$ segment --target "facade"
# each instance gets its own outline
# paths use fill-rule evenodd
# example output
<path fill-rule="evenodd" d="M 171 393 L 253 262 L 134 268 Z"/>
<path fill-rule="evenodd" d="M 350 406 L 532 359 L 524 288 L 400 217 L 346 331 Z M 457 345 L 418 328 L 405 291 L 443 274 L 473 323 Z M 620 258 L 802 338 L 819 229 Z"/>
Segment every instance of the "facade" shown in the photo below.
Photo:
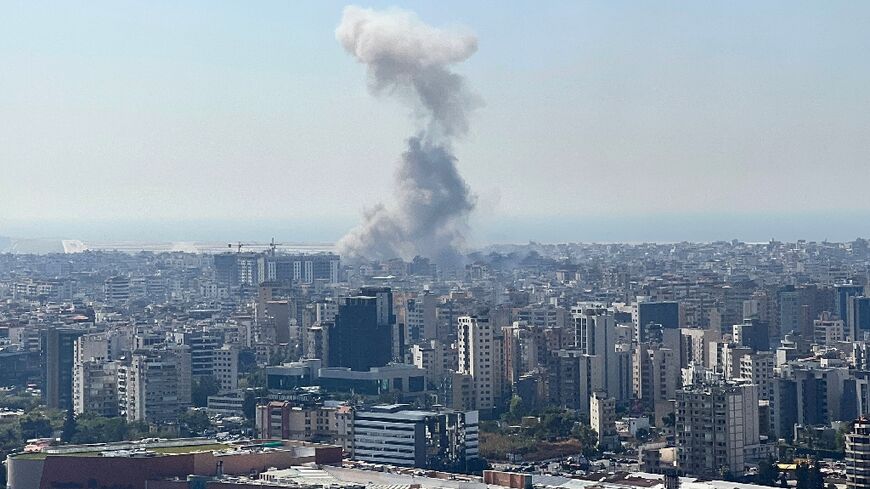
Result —
<path fill-rule="evenodd" d="M 255 424 L 258 436 L 265 439 L 286 439 L 320 442 L 328 442 L 341 446 L 348 451 L 352 446 L 352 430 L 353 410 L 347 405 L 331 405 L 297 404 L 287 401 L 271 401 L 266 404 L 257 406 Z"/>
<path fill-rule="evenodd" d="M 235 391 L 238 387 L 239 351 L 238 347 L 230 345 L 224 345 L 213 351 L 213 361 L 212 374 L 219 384 L 221 391 Z"/>
<path fill-rule="evenodd" d="M 643 343 L 635 346 L 633 363 L 633 384 L 634 398 L 648 409 L 656 411 L 655 426 L 659 425 L 662 409 L 657 407 L 663 404 L 669 404 L 675 397 L 680 380 L 680 369 L 677 352 L 672 349 L 656 344 Z"/>
<path fill-rule="evenodd" d="M 392 364 L 381 367 L 374 367 L 366 371 L 355 371 L 345 367 L 322 367 L 322 362 L 318 359 L 308 359 L 300 362 L 286 363 L 282 365 L 266 367 L 266 376 L 267 386 L 270 391 L 278 393 L 294 390 L 301 387 L 318 386 L 328 392 L 353 392 L 359 395 L 376 396 L 390 392 L 408 396 L 423 395 L 426 391 L 426 372 L 412 365 L 402 364 Z"/>
<path fill-rule="evenodd" d="M 619 438 L 616 429 L 616 400 L 602 392 L 594 392 L 590 398 L 590 425 L 592 429 L 596 431 L 599 450 L 615 450 L 619 445 Z"/>
<path fill-rule="evenodd" d="M 50 327 L 46 332 L 44 357 L 45 355 L 45 404 L 51 408 L 66 410 L 73 408 L 73 376 L 75 360 L 75 340 L 83 334 L 80 330 L 69 328 Z"/>
<path fill-rule="evenodd" d="M 74 414 L 81 414 L 87 412 L 94 413 L 101 416 L 117 416 L 119 412 L 118 387 L 118 363 L 110 361 L 87 361 L 76 364 L 74 375 Z"/>
<path fill-rule="evenodd" d="M 864 286 L 856 284 L 841 284 L 834 286 L 834 305 L 833 312 L 837 317 L 839 319 L 846 320 L 848 313 L 848 304 L 849 298 L 859 296 L 864 296 Z"/>
<path fill-rule="evenodd" d="M 186 347 L 171 347 L 163 349 L 141 350 L 134 353 L 129 364 L 120 366 L 118 370 L 118 391 L 120 414 L 130 421 L 143 421 L 155 424 L 175 422 L 179 414 L 189 407 L 191 402 L 191 367 L 190 354 Z"/>
<path fill-rule="evenodd" d="M 473 408 L 479 410 L 492 410 L 501 400 L 502 391 L 501 356 L 502 341 L 496 341 L 493 329 L 488 318 L 473 316 L 463 316 L 458 319 L 458 332 L 457 339 L 459 363 L 457 372 L 471 376 L 474 388 Z"/>
<path fill-rule="evenodd" d="M 642 342 L 647 341 L 647 336 L 646 331 L 650 325 L 659 325 L 665 329 L 678 329 L 680 326 L 680 312 L 679 303 L 675 302 L 665 302 L 639 301 L 633 319 L 635 330 L 635 337 L 637 341 Z"/>
<path fill-rule="evenodd" d="M 393 358 L 393 328 L 396 323 L 392 310 L 392 295 L 389 288 L 384 289 L 363 289 L 360 296 L 344 298 L 339 301 L 338 312 L 328 334 L 328 365 L 332 367 L 346 367 L 356 371 L 366 371 L 373 367 L 381 367 L 387 365 Z"/>
<path fill-rule="evenodd" d="M 758 390 L 759 400 L 769 400 L 773 398 L 773 391 L 775 359 L 773 352 L 757 352 L 743 355 L 740 359 L 740 378 L 745 379 L 749 382 L 758 386 Z"/>
<path fill-rule="evenodd" d="M 571 309 L 571 318 L 574 334 L 574 347 L 589 357 L 587 361 L 591 364 L 587 371 L 600 372 L 601 378 L 589 381 L 587 390 L 581 395 L 588 400 L 594 391 L 603 390 L 619 404 L 627 403 L 631 399 L 632 385 L 631 351 L 630 346 L 630 333 L 627 327 L 617 326 L 613 312 L 600 304 L 585 304 L 581 303 Z"/>
<path fill-rule="evenodd" d="M 31 454 L 16 454 L 7 456 L 7 487 L 12 489 L 109 487 L 135 489 L 163 488 L 167 480 L 172 488 L 189 488 L 187 480 L 209 480 L 220 474 L 227 476 L 247 476 L 261 472 L 271 467 L 282 469 L 305 464 L 340 465 L 342 460 L 342 449 L 336 446 L 287 441 L 267 448 L 257 443 L 246 449 L 202 439 L 176 439 L 143 443 L 131 442 L 120 442 L 98 445 L 68 445 L 61 447 L 49 447 L 44 455 L 35 457 Z M 172 480 L 182 484 L 173 486 Z M 221 480 L 219 487 L 226 487 Z M 191 487 L 207 487 L 202 484 Z"/>
<path fill-rule="evenodd" d="M 866 489 L 870 488 L 870 422 L 866 418 L 862 418 L 855 421 L 851 431 L 845 435 L 846 471 L 847 488 L 852 489 Z"/>
<path fill-rule="evenodd" d="M 131 296 L 131 282 L 129 277 L 121 276 L 114 276 L 106 279 L 104 286 L 105 302 L 111 304 L 123 304 L 130 300 Z"/>
<path fill-rule="evenodd" d="M 865 334 L 870 333 L 870 297 L 862 296 L 850 296 L 847 301 L 847 313 L 845 318 L 840 318 L 846 320 L 846 330 L 849 339 L 853 341 L 865 340 Z"/>
<path fill-rule="evenodd" d="M 474 411 L 422 411 L 412 410 L 406 405 L 385 405 L 373 407 L 367 411 L 355 411 L 353 422 L 353 459 L 362 461 L 412 467 L 447 470 L 463 470 L 470 461 L 479 458 L 478 425 L 478 413 Z"/>
<path fill-rule="evenodd" d="M 678 466 L 680 470 L 692 474 L 717 476 L 724 472 L 741 475 L 744 470 L 746 449 L 759 443 L 759 423 L 757 385 L 722 384 L 718 385 L 700 385 L 678 391 L 676 401 L 675 445 L 678 450 Z"/>

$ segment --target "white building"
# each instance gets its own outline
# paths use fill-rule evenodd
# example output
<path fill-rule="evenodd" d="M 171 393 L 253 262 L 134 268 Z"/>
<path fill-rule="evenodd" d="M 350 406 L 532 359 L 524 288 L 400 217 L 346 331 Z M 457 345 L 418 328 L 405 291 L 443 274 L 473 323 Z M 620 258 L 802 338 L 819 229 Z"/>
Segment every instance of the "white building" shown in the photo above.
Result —
<path fill-rule="evenodd" d="M 175 421 L 179 413 L 189 407 L 191 402 L 191 372 L 190 353 L 186 347 L 178 346 L 164 349 L 144 350 L 133 353 L 129 364 L 118 367 L 118 391 L 120 414 L 130 421 L 145 421 L 151 423 L 161 423 Z"/>
<path fill-rule="evenodd" d="M 616 428 L 616 400 L 602 392 L 594 392 L 590 398 L 590 427 L 597 432 L 598 445 L 600 450 L 613 450 L 619 446 L 619 440 Z"/>
<path fill-rule="evenodd" d="M 501 399 L 503 386 L 502 361 L 502 341 L 496 341 L 492 325 L 487 318 L 472 316 L 460 316 L 458 320 L 458 373 L 470 375 L 473 380 L 474 390 L 474 409 L 481 410 L 492 410 Z"/>
<path fill-rule="evenodd" d="M 213 352 L 213 367 L 212 372 L 219 385 L 222 392 L 227 391 L 234 391 L 238 389 L 239 348 L 231 345 L 225 345 Z"/>
<path fill-rule="evenodd" d="M 773 389 L 775 360 L 775 356 L 773 352 L 757 352 L 743 355 L 740 360 L 740 378 L 748 380 L 750 383 L 758 385 L 758 396 L 760 400 L 770 400 L 773 396 Z"/>

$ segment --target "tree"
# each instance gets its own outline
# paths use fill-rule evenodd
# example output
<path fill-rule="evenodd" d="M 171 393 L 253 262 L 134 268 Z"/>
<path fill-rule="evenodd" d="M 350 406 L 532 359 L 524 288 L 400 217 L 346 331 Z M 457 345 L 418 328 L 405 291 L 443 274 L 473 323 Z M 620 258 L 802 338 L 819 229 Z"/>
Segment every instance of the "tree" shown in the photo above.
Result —
<path fill-rule="evenodd" d="M 597 452 L 597 439 L 598 441 L 597 433 L 590 427 L 582 423 L 577 423 L 574 427 L 571 434 L 575 438 L 580 442 L 581 448 L 581 452 L 584 456 L 589 457 Z"/>
<path fill-rule="evenodd" d="M 755 478 L 757 484 L 771 486 L 775 486 L 779 473 L 779 472 L 772 458 L 769 458 L 760 462 L 758 468 L 758 472 Z"/>
<path fill-rule="evenodd" d="M 809 467 L 808 478 L 809 489 L 825 489 L 824 478 L 817 463 L 814 463 Z"/>
<path fill-rule="evenodd" d="M 243 406 L 243 410 L 244 416 L 248 419 L 254 419 L 256 415 L 257 397 L 256 392 L 252 389 L 247 389 L 244 391 Z"/>
<path fill-rule="evenodd" d="M 52 435 L 53 431 L 50 419 L 40 412 L 31 412 L 20 418 L 19 423 L 22 439 L 26 440 L 36 438 L 48 437 Z"/>
<path fill-rule="evenodd" d="M 70 443 L 74 438 L 78 430 L 76 417 L 71 407 L 67 412 L 64 422 L 61 434 L 61 441 L 64 443 Z"/>
<path fill-rule="evenodd" d="M 193 381 L 191 387 L 191 398 L 192 404 L 196 407 L 206 407 L 208 396 L 218 394 L 220 387 L 218 380 L 211 376 L 206 376 Z"/>
<path fill-rule="evenodd" d="M 825 489 L 823 476 L 818 465 L 817 463 L 799 463 L 796 470 L 796 476 L 797 482 L 796 489 Z"/>
<path fill-rule="evenodd" d="M 196 434 L 200 434 L 211 426 L 211 423 L 207 415 L 203 410 L 191 409 L 181 415 L 178 419 L 180 424 L 185 427 L 191 433 Z"/>
<path fill-rule="evenodd" d="M 517 421 L 521 420 L 523 416 L 527 415 L 527 409 L 525 405 L 524 400 L 519 395 L 515 395 L 511 398 L 509 408 L 509 412 L 511 419 Z"/>

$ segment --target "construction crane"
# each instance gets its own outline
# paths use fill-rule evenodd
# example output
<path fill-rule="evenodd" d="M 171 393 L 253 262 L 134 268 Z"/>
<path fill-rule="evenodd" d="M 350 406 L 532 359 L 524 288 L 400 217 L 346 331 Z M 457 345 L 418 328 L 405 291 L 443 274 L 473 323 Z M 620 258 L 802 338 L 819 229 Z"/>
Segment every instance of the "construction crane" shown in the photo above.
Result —
<path fill-rule="evenodd" d="M 275 241 L 274 236 L 268 244 L 258 243 L 244 243 L 240 241 L 236 243 L 228 243 L 227 247 L 231 249 L 235 247 L 237 249 L 237 253 L 240 253 L 243 247 L 269 247 L 271 255 L 275 255 L 277 247 L 285 244 L 279 243 Z"/>

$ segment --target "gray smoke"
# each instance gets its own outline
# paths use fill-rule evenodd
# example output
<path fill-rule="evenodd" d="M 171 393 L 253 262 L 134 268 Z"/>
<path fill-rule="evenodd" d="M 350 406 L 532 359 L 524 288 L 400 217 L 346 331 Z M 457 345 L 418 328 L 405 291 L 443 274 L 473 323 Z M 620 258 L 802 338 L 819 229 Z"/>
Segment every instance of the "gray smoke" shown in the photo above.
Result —
<path fill-rule="evenodd" d="M 376 95 L 389 94 L 410 101 L 421 124 L 418 134 L 410 138 L 395 176 L 396 202 L 391 205 L 380 204 L 364 214 L 364 222 L 341 239 L 338 244 L 341 254 L 351 259 L 369 258 L 384 259 L 398 257 L 408 260 L 417 255 L 426 256 L 444 264 L 460 257 L 468 215 L 474 209 L 475 199 L 463 178 L 458 173 L 451 147 L 452 140 L 468 131 L 467 113 L 479 103 L 467 89 L 463 78 L 449 69 L 450 65 L 464 61 L 477 50 L 477 39 L 471 34 L 445 31 L 422 23 L 413 13 L 400 10 L 376 11 L 348 5 L 344 10 L 341 23 L 336 30 L 336 37 L 345 50 L 368 68 L 370 91 Z"/>

